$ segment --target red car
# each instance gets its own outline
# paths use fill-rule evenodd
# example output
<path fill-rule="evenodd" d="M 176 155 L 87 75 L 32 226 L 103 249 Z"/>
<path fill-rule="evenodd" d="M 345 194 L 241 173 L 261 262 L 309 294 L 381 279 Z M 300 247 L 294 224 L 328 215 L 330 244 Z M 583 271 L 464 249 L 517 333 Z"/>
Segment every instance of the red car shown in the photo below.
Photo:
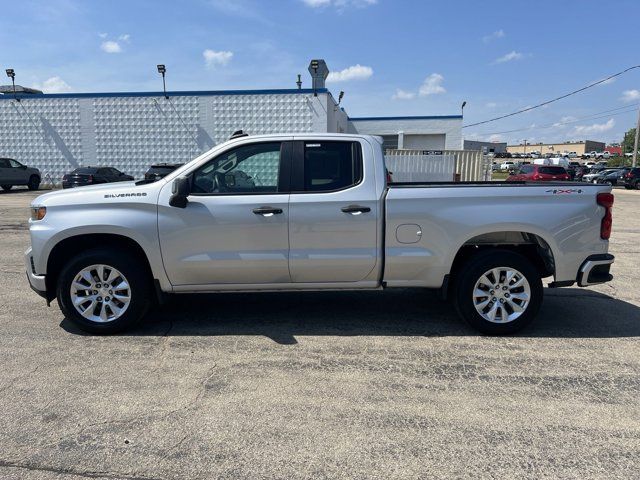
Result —
<path fill-rule="evenodd" d="M 507 181 L 570 181 L 570 176 L 564 167 L 532 164 L 528 165 L 523 165 L 507 178 Z"/>

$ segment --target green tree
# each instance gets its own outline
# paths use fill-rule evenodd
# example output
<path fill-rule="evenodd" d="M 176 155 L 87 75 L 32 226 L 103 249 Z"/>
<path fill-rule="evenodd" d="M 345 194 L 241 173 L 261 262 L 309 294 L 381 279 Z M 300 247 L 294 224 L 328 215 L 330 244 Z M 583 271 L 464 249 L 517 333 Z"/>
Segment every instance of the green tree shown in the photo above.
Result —
<path fill-rule="evenodd" d="M 625 133 L 624 138 L 622 144 L 622 148 L 623 154 L 625 153 L 629 153 L 633 152 L 635 137 L 635 128 L 631 129 Z"/>

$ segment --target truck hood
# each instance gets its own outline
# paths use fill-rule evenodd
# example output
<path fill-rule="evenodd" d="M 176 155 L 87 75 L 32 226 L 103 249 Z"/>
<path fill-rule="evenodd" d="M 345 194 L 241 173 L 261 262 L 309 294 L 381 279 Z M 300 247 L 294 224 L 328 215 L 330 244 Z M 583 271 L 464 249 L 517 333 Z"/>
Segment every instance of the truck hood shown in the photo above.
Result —
<path fill-rule="evenodd" d="M 88 204 L 120 202 L 124 201 L 129 202 L 133 201 L 142 203 L 155 202 L 158 194 L 165 182 L 161 180 L 153 183 L 141 185 L 136 185 L 134 181 L 102 184 L 93 186 L 86 186 L 62 190 L 58 190 L 41 195 L 33 200 L 31 206 L 53 206 L 84 205 Z"/>

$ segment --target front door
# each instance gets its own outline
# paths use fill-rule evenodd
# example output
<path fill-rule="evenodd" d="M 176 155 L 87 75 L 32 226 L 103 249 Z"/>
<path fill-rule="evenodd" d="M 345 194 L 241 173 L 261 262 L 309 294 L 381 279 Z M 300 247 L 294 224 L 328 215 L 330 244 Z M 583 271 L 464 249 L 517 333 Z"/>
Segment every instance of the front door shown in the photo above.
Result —
<path fill-rule="evenodd" d="M 364 179 L 364 175 L 374 176 L 373 164 L 363 168 L 363 148 L 370 148 L 366 142 L 354 141 L 313 141 L 295 141 L 289 209 L 290 220 L 289 233 L 290 254 L 289 267 L 292 281 L 299 283 L 356 282 L 365 280 L 375 269 L 378 256 L 377 220 L 380 212 L 373 178 Z"/>
<path fill-rule="evenodd" d="M 168 194 L 173 186 L 168 184 L 163 189 L 159 203 L 158 220 L 162 256 L 166 272 L 173 285 L 246 284 L 290 283 L 288 263 L 289 169 L 291 157 L 291 142 L 272 141 L 246 144 L 223 152 L 192 172 L 192 189 L 186 209 L 168 206 Z"/>

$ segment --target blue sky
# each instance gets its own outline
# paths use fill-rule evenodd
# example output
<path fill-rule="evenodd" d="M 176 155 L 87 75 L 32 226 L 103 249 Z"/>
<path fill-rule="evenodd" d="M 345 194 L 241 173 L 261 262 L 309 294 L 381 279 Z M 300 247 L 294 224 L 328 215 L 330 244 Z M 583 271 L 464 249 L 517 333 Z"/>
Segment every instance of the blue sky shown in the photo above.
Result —
<path fill-rule="evenodd" d="M 324 58 L 333 73 L 328 85 L 336 97 L 339 90 L 345 90 L 344 106 L 351 116 L 459 114 L 461 102 L 466 101 L 465 123 L 472 123 L 538 103 L 640 63 L 639 1 L 635 0 L 587 1 L 558 0 L 498 1 L 306 0 L 184 0 L 178 1 L 0 0 L 0 68 L 15 68 L 17 84 L 42 87 L 46 92 L 150 91 L 162 86 L 154 65 L 166 63 L 168 87 L 173 90 L 203 90 L 261 88 L 295 88 L 296 73 L 302 73 L 304 86 L 311 84 L 306 68 L 311 58 Z M 640 68 L 610 82 L 544 108 L 482 126 L 465 128 L 465 137 L 519 142 L 526 138 L 529 142 L 592 139 L 618 142 L 624 132 L 635 125 L 640 96 Z"/>

